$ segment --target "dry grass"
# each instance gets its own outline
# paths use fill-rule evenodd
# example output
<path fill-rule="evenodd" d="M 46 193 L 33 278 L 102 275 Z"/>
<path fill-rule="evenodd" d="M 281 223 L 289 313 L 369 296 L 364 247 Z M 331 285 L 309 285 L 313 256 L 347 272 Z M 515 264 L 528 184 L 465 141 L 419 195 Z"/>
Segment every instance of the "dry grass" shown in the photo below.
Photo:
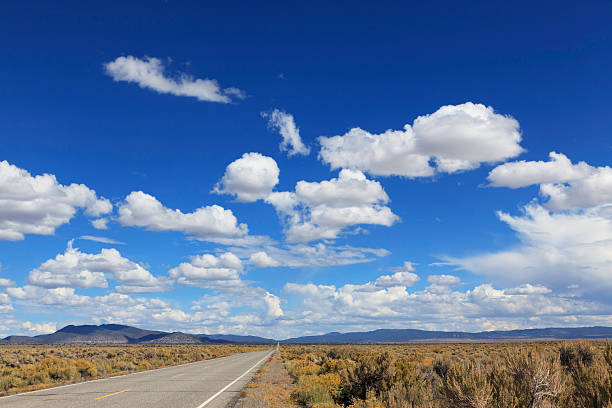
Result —
<path fill-rule="evenodd" d="M 211 345 L 125 346 L 75 346 L 11 345 L 9 346 L 0 346 L 0 395 L 4 395 L 50 387 L 62 384 L 82 381 L 186 363 L 214 358 L 236 353 L 266 349 L 268 346 Z"/>
<path fill-rule="evenodd" d="M 353 407 L 358 408 L 533 408 L 612 408 L 612 343 L 580 341 L 576 342 L 550 342 L 475 344 L 393 345 L 327 346 L 283 346 L 282 355 L 289 372 L 297 384 L 292 396 L 295 401 L 303 406 L 315 408 Z"/>
<path fill-rule="evenodd" d="M 295 387 L 292 379 L 289 375 L 280 357 L 280 353 L 276 352 L 267 361 L 244 389 L 241 397 L 236 403 L 235 408 L 292 408 L 296 407 L 291 398 L 292 393 Z"/>

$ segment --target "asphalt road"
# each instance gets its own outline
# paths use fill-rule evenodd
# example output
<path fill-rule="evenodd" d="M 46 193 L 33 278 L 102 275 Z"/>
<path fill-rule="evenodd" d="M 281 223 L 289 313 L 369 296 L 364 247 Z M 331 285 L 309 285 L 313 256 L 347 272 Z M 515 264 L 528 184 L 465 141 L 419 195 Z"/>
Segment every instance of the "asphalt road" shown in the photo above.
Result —
<path fill-rule="evenodd" d="M 225 408 L 240 392 L 256 371 L 271 354 L 271 350 L 232 355 L 221 358 L 142 372 L 121 376 L 18 394 L 0 398 L 0 408 L 72 408 L 93 407 L 97 408 L 120 407 L 138 408 L 143 407 L 184 408 Z"/>

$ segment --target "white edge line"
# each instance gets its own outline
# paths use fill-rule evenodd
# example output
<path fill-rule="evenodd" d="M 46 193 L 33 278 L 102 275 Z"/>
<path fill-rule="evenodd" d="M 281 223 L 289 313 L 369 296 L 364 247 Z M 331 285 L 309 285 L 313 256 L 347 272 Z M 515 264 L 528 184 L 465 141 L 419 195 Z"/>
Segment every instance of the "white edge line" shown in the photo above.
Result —
<path fill-rule="evenodd" d="M 238 377 L 224 387 L 196 408 L 202 408 L 212 401 L 218 396 L 234 384 L 251 371 L 270 356 L 274 351 L 274 349 L 267 354 L 267 355 L 246 371 Z"/>
<path fill-rule="evenodd" d="M 169 366 L 153 369 L 138 371 L 130 373 L 91 380 L 72 383 L 53 387 L 49 387 L 36 390 L 18 393 L 4 396 L 0 396 L 0 401 L 6 399 L 39 392 L 50 391 L 57 389 L 75 386 L 85 384 L 110 380 L 117 378 L 130 376 L 139 374 L 143 374 L 158 371 L 174 368 L 209 362 L 228 358 L 243 354 L 251 353 L 247 352 L 245 353 L 238 353 L 225 356 L 182 364 Z"/>

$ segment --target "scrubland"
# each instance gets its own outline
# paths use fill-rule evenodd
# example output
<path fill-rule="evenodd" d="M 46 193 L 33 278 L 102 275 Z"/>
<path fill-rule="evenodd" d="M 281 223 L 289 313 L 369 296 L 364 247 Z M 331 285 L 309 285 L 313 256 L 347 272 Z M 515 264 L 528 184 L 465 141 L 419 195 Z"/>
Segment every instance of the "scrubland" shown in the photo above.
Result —
<path fill-rule="evenodd" d="M 0 395 L 33 390 L 62 384 L 163 367 L 219 357 L 236 353 L 267 349 L 270 346 L 216 345 L 126 346 L 77 346 L 9 345 L 0 347 Z"/>
<path fill-rule="evenodd" d="M 281 350 L 286 367 L 296 383 L 292 396 L 295 402 L 310 408 L 331 408 L 342 407 L 365 408 L 490 408 L 554 407 L 571 408 L 612 408 L 612 343 L 580 341 L 576 342 L 545 342 L 494 344 L 383 345 L 333 346 L 283 346 Z"/>
<path fill-rule="evenodd" d="M 251 381 L 242 392 L 241 397 L 237 402 L 234 408 L 298 408 L 298 405 L 292 399 L 292 394 L 295 389 L 295 385 L 292 380 L 283 364 L 279 353 L 275 352 L 253 377 Z"/>

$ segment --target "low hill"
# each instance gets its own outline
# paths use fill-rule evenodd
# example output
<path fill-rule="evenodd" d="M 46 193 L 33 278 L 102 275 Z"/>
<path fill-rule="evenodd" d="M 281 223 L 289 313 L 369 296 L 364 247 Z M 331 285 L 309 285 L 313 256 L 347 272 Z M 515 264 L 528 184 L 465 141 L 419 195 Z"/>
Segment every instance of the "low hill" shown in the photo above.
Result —
<path fill-rule="evenodd" d="M 555 339 L 559 340 L 584 338 L 589 339 L 601 339 L 612 338 L 612 327 L 581 327 L 579 328 L 555 328 L 478 332 L 458 332 L 430 331 L 411 329 L 383 329 L 365 332 L 355 332 L 343 333 L 333 332 L 321 335 L 292 338 L 281 342 L 288 343 L 393 343 L 427 341 L 499 341 Z"/>
<path fill-rule="evenodd" d="M 105 324 L 101 325 L 82 325 L 78 326 L 70 325 L 63 328 L 51 334 L 41 335 L 31 337 L 27 336 L 9 336 L 2 341 L 9 344 L 143 344 L 200 344 L 227 343 L 227 341 L 211 339 L 178 332 L 170 333 L 159 331 L 146 330 L 129 326 L 113 324 Z"/>
<path fill-rule="evenodd" d="M 385 343 L 499 341 L 541 340 L 597 339 L 612 338 L 612 327 L 594 327 L 527 329 L 523 330 L 476 332 L 461 332 L 429 331 L 413 329 L 382 329 L 364 332 L 351 332 L 345 333 L 333 332 L 321 335 L 299 337 L 282 340 L 283 343 Z M 69 325 L 51 334 L 32 336 L 9 336 L 0 340 L 0 344 L 226 344 L 230 343 L 241 344 L 268 344 L 278 342 L 273 339 L 254 336 L 221 334 L 208 335 L 146 330 L 129 326 L 114 324 L 104 324 L 102 325 L 83 325 L 79 326 Z"/>

